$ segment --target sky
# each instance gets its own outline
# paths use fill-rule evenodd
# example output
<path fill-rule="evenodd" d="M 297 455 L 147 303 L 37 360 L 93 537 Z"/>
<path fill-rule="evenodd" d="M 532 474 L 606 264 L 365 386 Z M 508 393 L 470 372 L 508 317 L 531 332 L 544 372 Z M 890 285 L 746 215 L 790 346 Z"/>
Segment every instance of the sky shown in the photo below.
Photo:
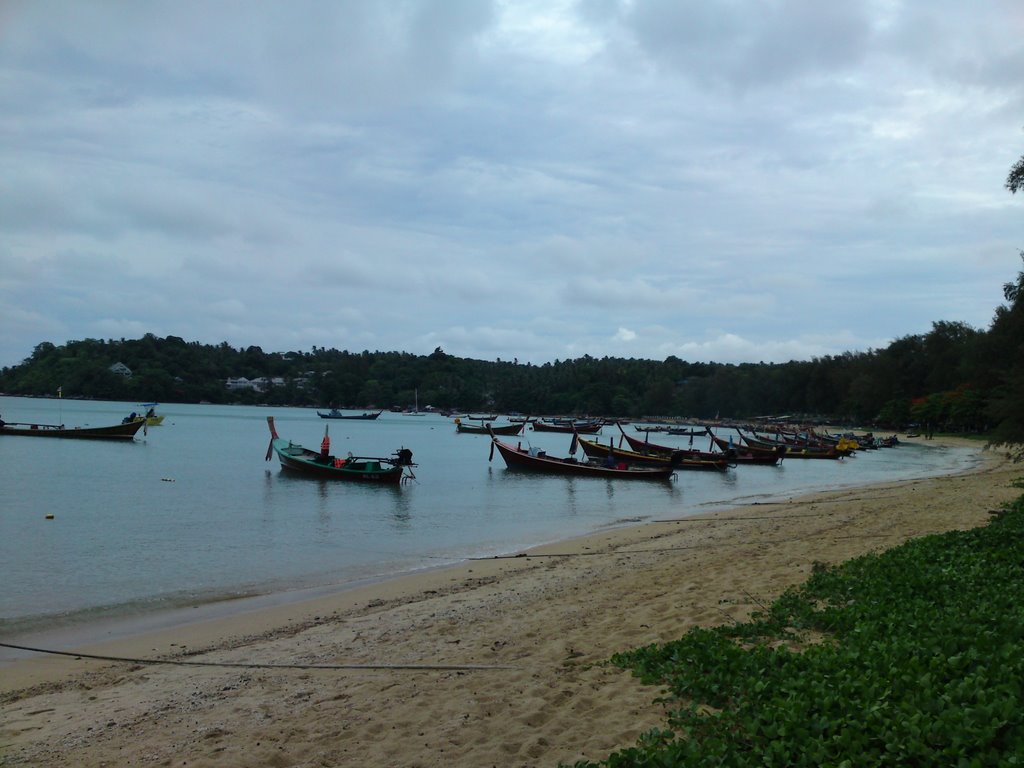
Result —
<path fill-rule="evenodd" d="M 948 320 L 984 329 L 1022 266 L 1024 199 L 1005 190 L 1006 174 L 1024 151 L 1024 8 L 1018 0 L 846 0 L 336 0 L 153 2 L 3 0 L 0 4 L 0 366 L 17 365 L 41 342 L 157 336 L 281 352 L 326 348 L 450 355 L 537 364 L 589 356 L 732 363 L 803 360 L 875 349 Z"/>

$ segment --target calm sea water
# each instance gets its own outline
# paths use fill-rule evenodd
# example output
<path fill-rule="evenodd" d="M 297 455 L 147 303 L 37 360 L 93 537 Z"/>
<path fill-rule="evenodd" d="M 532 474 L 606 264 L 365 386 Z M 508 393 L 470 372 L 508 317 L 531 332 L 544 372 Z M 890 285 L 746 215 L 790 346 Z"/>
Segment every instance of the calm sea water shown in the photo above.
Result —
<path fill-rule="evenodd" d="M 263 461 L 270 439 L 265 417 L 273 415 L 281 436 L 316 449 L 326 424 L 310 409 L 168 404 L 159 407 L 166 421 L 130 443 L 0 437 L 0 558 L 4 571 L 0 602 L 0 638 L 107 617 L 137 615 L 236 597 L 351 584 L 474 557 L 505 553 L 622 524 L 692 514 L 737 504 L 832 488 L 954 472 L 977 462 L 977 452 L 916 443 L 860 454 L 846 461 L 785 461 L 778 467 L 743 467 L 724 473 L 680 472 L 675 483 L 617 482 L 602 479 L 543 477 L 507 471 L 499 455 L 490 463 L 488 437 L 455 433 L 453 422 L 438 415 L 413 416 L 385 413 L 376 421 L 329 421 L 333 452 L 388 456 L 403 445 L 414 452 L 416 481 L 394 489 L 318 481 L 283 473 L 276 459 Z M 0 413 L 7 421 L 61 423 L 72 426 L 116 424 L 138 404 L 0 397 Z M 567 455 L 569 436 L 528 431 L 522 439 L 558 455 Z M 658 435 L 657 441 L 685 446 L 689 439 Z M 616 427 L 604 428 L 603 440 L 619 436 Z"/>

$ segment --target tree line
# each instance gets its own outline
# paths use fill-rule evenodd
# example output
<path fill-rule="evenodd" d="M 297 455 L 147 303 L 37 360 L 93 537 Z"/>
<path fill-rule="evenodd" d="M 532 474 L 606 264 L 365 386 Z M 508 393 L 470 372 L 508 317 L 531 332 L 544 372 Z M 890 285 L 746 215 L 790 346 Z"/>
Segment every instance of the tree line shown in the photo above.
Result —
<path fill-rule="evenodd" d="M 370 408 L 426 406 L 449 410 L 641 417 L 738 418 L 798 414 L 901 430 L 914 423 L 948 431 L 992 432 L 998 439 L 1021 440 L 1024 435 L 1024 271 L 1003 287 L 1007 303 L 996 308 L 990 328 L 981 331 L 959 322 L 936 321 L 928 333 L 901 337 L 883 349 L 776 364 L 691 363 L 672 356 L 662 361 L 589 356 L 539 365 L 499 360 L 487 361 L 451 356 L 439 348 L 427 356 L 398 352 L 355 352 L 314 346 L 310 352 L 265 352 L 259 347 L 235 348 L 227 343 L 208 345 L 174 336 L 116 340 L 80 339 L 60 346 L 42 341 L 21 364 L 0 370 L 0 392 L 19 395 L 55 395 L 60 387 L 64 396 L 136 401 L 235 403 Z M 228 377 L 277 379 L 266 391 L 227 389 Z M 116 374 L 109 368 L 120 361 L 132 370 L 131 378 Z"/>

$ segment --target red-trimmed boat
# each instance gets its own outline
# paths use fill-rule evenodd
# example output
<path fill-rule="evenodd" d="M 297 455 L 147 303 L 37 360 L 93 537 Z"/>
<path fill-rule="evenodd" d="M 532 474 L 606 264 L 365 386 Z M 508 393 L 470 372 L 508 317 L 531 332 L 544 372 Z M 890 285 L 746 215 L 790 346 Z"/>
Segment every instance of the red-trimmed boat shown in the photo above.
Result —
<path fill-rule="evenodd" d="M 672 466 L 680 470 L 725 471 L 735 464 L 727 454 L 678 449 L 668 449 L 670 453 L 641 452 L 614 446 L 610 441 L 608 445 L 580 437 L 578 442 L 590 459 L 608 464 L 624 464 L 632 466 Z"/>
<path fill-rule="evenodd" d="M 769 465 L 776 465 L 788 455 L 784 446 L 762 447 L 734 441 L 711 434 L 710 438 L 714 444 L 723 451 L 735 450 L 738 462 L 743 463 Z"/>
<path fill-rule="evenodd" d="M 735 466 L 746 465 L 756 465 L 775 466 L 783 457 L 785 451 L 752 449 L 748 446 L 730 444 L 728 440 L 719 440 L 709 431 L 705 433 L 711 437 L 713 446 L 717 446 L 721 451 L 701 451 L 696 449 L 681 449 L 654 443 L 647 440 L 641 440 L 628 434 L 619 426 L 621 434 L 620 443 L 624 439 L 631 449 L 637 453 L 668 456 L 676 451 L 683 450 L 686 457 L 711 459 L 725 457 Z"/>
<path fill-rule="evenodd" d="M 400 484 L 404 477 L 413 477 L 410 467 L 415 466 L 412 460 L 412 451 L 402 447 L 391 457 L 361 457 L 350 454 L 346 457 L 336 457 L 330 454 L 330 441 L 326 426 L 320 452 L 313 451 L 280 437 L 276 431 L 273 415 L 266 418 L 272 437 L 265 456 L 268 462 L 275 452 L 279 459 L 282 469 L 316 478 L 377 484 L 394 485 Z"/>
<path fill-rule="evenodd" d="M 545 451 L 534 448 L 524 448 L 519 444 L 514 446 L 498 440 L 493 434 L 489 461 L 493 459 L 495 446 L 510 470 L 522 470 L 536 473 L 572 476 L 597 477 L 623 479 L 669 480 L 675 475 L 675 466 L 638 466 L 620 465 L 608 466 L 604 464 L 578 460 L 574 457 L 576 440 L 575 436 L 569 457 L 563 458 L 548 456 Z"/>
<path fill-rule="evenodd" d="M 812 444 L 796 444 L 765 438 L 754 433 L 748 434 L 737 428 L 738 433 L 747 447 L 776 450 L 784 450 L 785 458 L 838 460 L 852 453 L 847 449 L 840 449 L 836 446 L 828 446 Z"/>
<path fill-rule="evenodd" d="M 61 425 L 4 422 L 0 419 L 0 435 L 15 435 L 37 437 L 118 440 L 133 440 L 138 431 L 146 427 L 146 418 L 141 418 L 126 420 L 119 424 L 101 427 L 73 427 L 69 428 Z"/>

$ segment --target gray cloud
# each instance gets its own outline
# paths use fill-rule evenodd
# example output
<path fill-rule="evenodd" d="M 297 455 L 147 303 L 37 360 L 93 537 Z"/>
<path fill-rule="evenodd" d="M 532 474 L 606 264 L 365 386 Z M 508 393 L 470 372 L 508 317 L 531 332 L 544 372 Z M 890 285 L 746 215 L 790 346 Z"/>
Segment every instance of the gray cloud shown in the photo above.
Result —
<path fill-rule="evenodd" d="M 977 6 L 919 0 L 835 4 L 782 0 L 756 4 L 605 0 L 499 3 L 433 0 L 254 6 L 248 3 L 98 5 L 46 1 L 5 3 L 0 13 L 0 306 L 0 364 L 18 363 L 39 341 L 152 333 L 275 350 L 328 346 L 429 352 L 438 345 L 455 355 L 539 362 L 587 354 L 724 361 L 786 360 L 877 347 L 943 319 L 985 326 L 1018 264 L 1020 207 L 1001 186 L 1009 167 L 1024 151 L 1020 41 L 1024 13 L 1008 0 Z M 145 300 L 123 300 L 127 285 Z"/>

